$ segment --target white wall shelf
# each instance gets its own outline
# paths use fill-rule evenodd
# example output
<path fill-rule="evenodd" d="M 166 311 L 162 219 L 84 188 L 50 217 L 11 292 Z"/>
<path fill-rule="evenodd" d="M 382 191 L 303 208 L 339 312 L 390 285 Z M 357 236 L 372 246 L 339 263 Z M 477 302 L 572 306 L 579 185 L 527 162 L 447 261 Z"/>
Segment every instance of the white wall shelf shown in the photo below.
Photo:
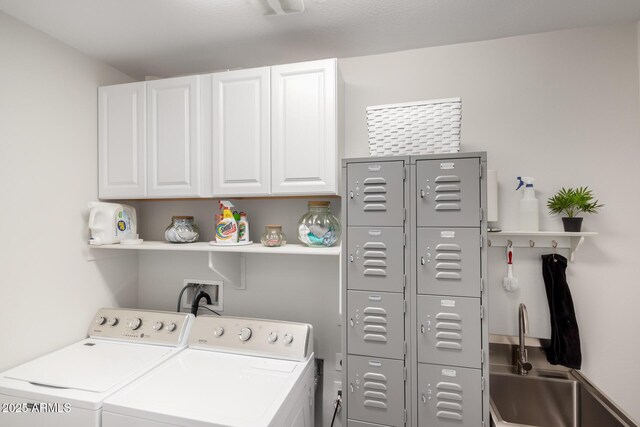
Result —
<path fill-rule="evenodd" d="M 489 246 L 507 247 L 510 241 L 514 247 L 533 248 L 545 248 L 570 249 L 570 261 L 573 262 L 575 257 L 575 252 L 577 252 L 583 243 L 586 237 L 594 237 L 599 234 L 596 232 L 573 232 L 551 231 L 525 232 L 527 231 L 503 231 L 499 232 L 489 232 L 487 237 Z"/>
<path fill-rule="evenodd" d="M 91 249 L 130 250 L 157 251 L 219 252 L 247 254 L 265 254 L 288 255 L 307 255 L 336 256 L 340 256 L 340 246 L 324 248 L 307 247 L 306 245 L 298 244 L 289 244 L 279 247 L 266 247 L 259 243 L 255 243 L 250 245 L 236 246 L 215 246 L 211 245 L 207 242 L 185 243 L 179 244 L 160 241 L 145 241 L 141 244 L 137 245 L 124 245 L 118 244 L 95 246 L 90 246 Z"/>

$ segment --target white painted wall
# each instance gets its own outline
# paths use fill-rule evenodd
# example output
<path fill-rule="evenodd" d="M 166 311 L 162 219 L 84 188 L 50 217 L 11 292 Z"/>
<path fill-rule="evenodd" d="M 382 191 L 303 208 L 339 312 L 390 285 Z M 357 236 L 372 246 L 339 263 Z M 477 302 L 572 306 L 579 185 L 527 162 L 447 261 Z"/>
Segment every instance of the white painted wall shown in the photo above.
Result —
<path fill-rule="evenodd" d="M 339 60 L 346 86 L 346 156 L 368 156 L 365 106 L 461 96 L 463 100 L 463 151 L 487 151 L 489 168 L 498 170 L 500 189 L 500 224 L 504 230 L 517 228 L 519 195 L 514 191 L 518 175 L 534 176 L 541 208 L 541 229 L 561 230 L 561 219 L 547 216 L 544 201 L 562 186 L 588 185 L 605 205 L 600 215 L 585 218 L 585 231 L 597 231 L 601 234 L 584 245 L 568 272 L 581 331 L 584 361 L 583 372 L 635 418 L 640 420 L 640 366 L 637 362 L 640 346 L 636 329 L 640 322 L 640 288 L 637 284 L 640 271 L 635 243 L 640 240 L 640 228 L 632 222 L 640 208 L 636 175 L 640 149 L 638 46 L 637 24 L 554 32 L 488 41 Z M 538 255 L 549 251 L 521 249 L 516 251 L 515 270 L 522 286 L 521 292 L 506 296 L 500 287 L 505 271 L 503 249 L 491 248 L 490 253 L 491 330 L 515 334 L 517 303 L 522 300 L 528 305 L 533 335 L 548 335 L 548 315 Z"/>
<path fill-rule="evenodd" d="M 97 198 L 97 86 L 131 80 L 126 75 L 93 60 L 0 12 L 0 233 L 3 237 L 0 252 L 0 325 L 0 371 L 85 337 L 87 326 L 100 306 L 135 306 L 137 302 L 137 262 L 135 258 L 87 262 L 86 243 L 88 239 L 86 203 Z"/>

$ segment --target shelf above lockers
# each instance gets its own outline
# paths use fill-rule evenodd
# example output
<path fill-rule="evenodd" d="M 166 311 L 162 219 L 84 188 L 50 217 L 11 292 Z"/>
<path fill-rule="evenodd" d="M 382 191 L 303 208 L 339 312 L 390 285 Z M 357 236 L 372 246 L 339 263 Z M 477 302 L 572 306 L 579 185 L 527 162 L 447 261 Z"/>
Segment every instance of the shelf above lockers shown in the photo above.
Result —
<path fill-rule="evenodd" d="M 546 248 L 569 249 L 570 253 L 569 259 L 573 262 L 576 253 L 583 243 L 586 237 L 594 237 L 599 234 L 596 232 L 573 232 L 551 231 L 525 232 L 527 231 L 503 231 L 499 232 L 489 232 L 487 237 L 489 246 L 494 247 L 507 247 L 510 241 L 514 247 L 531 248 Z"/>
<path fill-rule="evenodd" d="M 259 243 L 254 243 L 249 245 L 235 246 L 211 245 L 207 242 L 183 243 L 178 244 L 159 241 L 146 241 L 137 245 L 124 245 L 118 244 L 95 246 L 89 246 L 93 249 L 128 250 L 157 251 L 218 252 L 249 254 L 301 255 L 340 256 L 340 246 L 321 248 L 310 247 L 300 244 L 289 244 L 279 247 L 266 247 Z"/>

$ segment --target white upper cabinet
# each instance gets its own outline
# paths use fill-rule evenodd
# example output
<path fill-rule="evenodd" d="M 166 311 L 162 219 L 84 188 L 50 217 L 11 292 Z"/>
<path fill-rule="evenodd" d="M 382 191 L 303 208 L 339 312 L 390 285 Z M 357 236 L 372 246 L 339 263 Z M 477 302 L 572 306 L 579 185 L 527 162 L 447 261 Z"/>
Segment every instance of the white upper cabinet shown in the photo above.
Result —
<path fill-rule="evenodd" d="M 99 88 L 98 97 L 99 101 L 99 198 L 142 198 L 146 196 L 145 103 L 145 82 L 140 82 L 103 87 Z"/>
<path fill-rule="evenodd" d="M 272 126 L 272 180 L 271 184 L 272 194 L 338 194 L 338 165 L 339 161 L 337 107 L 338 96 L 337 63 L 335 59 L 325 60 L 276 66 L 271 68 L 272 95 L 271 104 Z"/>
<path fill-rule="evenodd" d="M 197 197 L 202 196 L 203 157 L 202 156 L 200 119 L 201 115 L 200 92 L 200 75 L 147 81 L 147 137 L 148 159 L 148 197 Z"/>
<path fill-rule="evenodd" d="M 213 195 L 218 196 L 245 196 L 268 195 L 270 191 L 271 170 L 270 159 L 271 148 L 270 119 L 270 67 L 217 73 L 211 76 L 212 106 L 212 161 Z"/>

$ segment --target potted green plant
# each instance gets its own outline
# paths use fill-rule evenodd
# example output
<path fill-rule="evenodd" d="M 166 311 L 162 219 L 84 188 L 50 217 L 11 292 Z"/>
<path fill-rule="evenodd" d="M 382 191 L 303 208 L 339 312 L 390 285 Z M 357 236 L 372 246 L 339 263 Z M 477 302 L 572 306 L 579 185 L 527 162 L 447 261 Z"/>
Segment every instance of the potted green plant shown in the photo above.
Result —
<path fill-rule="evenodd" d="M 605 205 L 599 204 L 598 200 L 594 200 L 593 192 L 587 187 L 579 187 L 577 188 L 563 188 L 552 197 L 547 200 L 547 206 L 552 214 L 558 214 L 563 213 L 567 216 L 562 218 L 564 229 L 567 232 L 580 232 L 583 218 L 575 216 L 581 213 L 586 213 L 593 214 L 598 213 L 598 209 Z"/>

